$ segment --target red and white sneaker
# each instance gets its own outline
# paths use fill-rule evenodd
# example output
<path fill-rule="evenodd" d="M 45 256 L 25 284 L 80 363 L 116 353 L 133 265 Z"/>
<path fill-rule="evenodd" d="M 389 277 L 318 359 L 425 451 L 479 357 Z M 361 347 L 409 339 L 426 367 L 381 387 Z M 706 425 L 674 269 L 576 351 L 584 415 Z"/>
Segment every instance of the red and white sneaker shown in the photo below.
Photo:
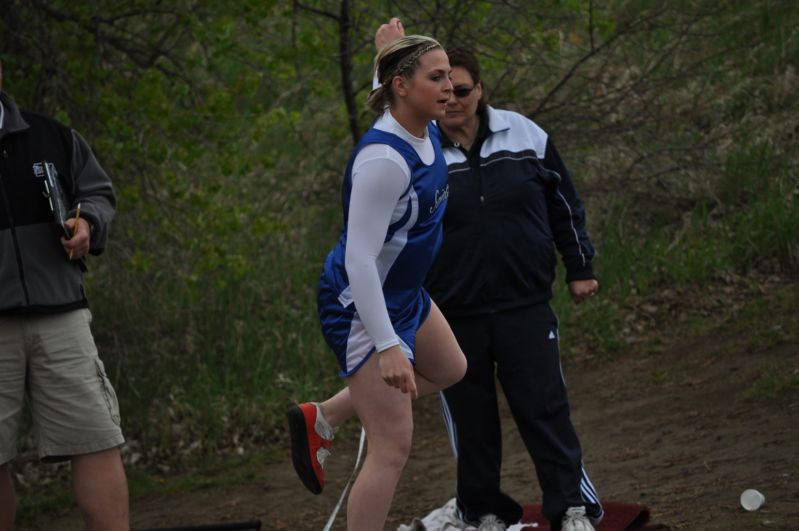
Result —
<path fill-rule="evenodd" d="M 317 406 L 314 402 L 291 405 L 288 412 L 289 430 L 291 441 L 293 464 L 296 472 L 304 485 L 314 494 L 320 494 L 324 486 L 324 462 L 330 454 L 329 448 L 332 440 L 332 433 L 327 437 L 321 436 L 317 430 Z"/>

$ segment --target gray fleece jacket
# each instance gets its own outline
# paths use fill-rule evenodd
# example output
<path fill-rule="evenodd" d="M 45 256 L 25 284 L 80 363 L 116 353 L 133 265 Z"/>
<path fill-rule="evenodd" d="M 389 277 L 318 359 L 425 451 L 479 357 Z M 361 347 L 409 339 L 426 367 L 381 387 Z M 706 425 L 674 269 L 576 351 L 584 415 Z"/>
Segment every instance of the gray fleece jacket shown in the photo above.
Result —
<path fill-rule="evenodd" d="M 109 224 L 115 212 L 116 200 L 111 181 L 98 162 L 87 143 L 77 132 L 49 117 L 20 110 L 10 96 L 3 92 L 0 96 L 0 225 L 0 315 L 62 312 L 88 306 L 83 283 L 84 261 L 70 260 L 59 242 L 64 230 L 55 220 L 50 201 L 45 193 L 43 165 L 48 162 L 54 164 L 64 195 L 68 216 L 74 216 L 77 203 L 81 204 L 81 217 L 88 221 L 92 230 L 90 254 L 101 254 L 106 244 Z"/>

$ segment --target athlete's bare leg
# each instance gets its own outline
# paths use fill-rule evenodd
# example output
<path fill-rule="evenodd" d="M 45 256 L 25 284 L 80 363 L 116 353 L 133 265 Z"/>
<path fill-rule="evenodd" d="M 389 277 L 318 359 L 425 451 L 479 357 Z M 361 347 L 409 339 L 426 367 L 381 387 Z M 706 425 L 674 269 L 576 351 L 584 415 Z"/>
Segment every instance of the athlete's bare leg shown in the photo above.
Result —
<path fill-rule="evenodd" d="M 366 458 L 350 493 L 347 507 L 347 528 L 351 531 L 378 531 L 383 529 L 397 483 L 410 451 L 413 427 L 410 396 L 388 386 L 381 378 L 377 356 L 372 356 L 348 381 L 349 397 L 365 429 L 368 441 Z"/>
<path fill-rule="evenodd" d="M 410 453 L 413 429 L 411 397 L 388 385 L 381 379 L 378 355 L 373 355 L 348 381 L 348 394 L 343 391 L 335 396 L 332 405 L 341 409 L 332 415 L 338 414 L 351 406 L 363 424 L 369 442 L 366 458 L 348 500 L 348 530 L 354 531 L 383 529 L 397 483 Z M 433 393 L 460 380 L 467 369 L 465 359 L 448 325 L 435 304 L 427 319 L 417 334 L 417 351 L 416 384 L 420 395 Z"/>
<path fill-rule="evenodd" d="M 416 362 L 415 371 L 417 388 L 420 396 L 431 394 L 439 391 L 456 383 L 462 379 L 466 371 L 466 359 L 448 323 L 436 305 L 433 302 L 428 317 L 417 332 L 416 341 Z"/>
<path fill-rule="evenodd" d="M 348 387 L 344 388 L 327 400 L 319 404 L 323 416 L 331 426 L 335 427 L 340 425 L 356 414 L 352 404 Z"/>
<path fill-rule="evenodd" d="M 416 356 L 415 377 L 419 397 L 437 392 L 459 381 L 466 372 L 466 360 L 444 316 L 433 302 L 429 315 L 418 331 L 416 339 Z M 345 387 L 329 399 L 320 404 L 322 415 L 332 427 L 337 427 L 356 414 L 350 396 L 350 390 Z"/>

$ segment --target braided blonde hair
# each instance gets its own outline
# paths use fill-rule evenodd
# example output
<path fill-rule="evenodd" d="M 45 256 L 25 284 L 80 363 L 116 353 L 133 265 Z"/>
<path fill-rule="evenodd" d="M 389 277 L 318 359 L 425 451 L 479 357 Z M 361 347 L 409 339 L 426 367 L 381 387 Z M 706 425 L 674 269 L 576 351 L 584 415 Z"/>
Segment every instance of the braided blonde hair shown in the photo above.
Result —
<path fill-rule="evenodd" d="M 402 76 L 409 79 L 414 75 L 419 63 L 419 59 L 429 51 L 443 48 L 435 39 L 420 35 L 411 35 L 402 37 L 385 46 L 375 57 L 375 68 L 379 85 L 371 91 L 367 99 L 367 106 L 378 114 L 382 113 L 385 106 L 392 102 L 394 96 L 391 86 L 391 82 L 395 76 Z"/>

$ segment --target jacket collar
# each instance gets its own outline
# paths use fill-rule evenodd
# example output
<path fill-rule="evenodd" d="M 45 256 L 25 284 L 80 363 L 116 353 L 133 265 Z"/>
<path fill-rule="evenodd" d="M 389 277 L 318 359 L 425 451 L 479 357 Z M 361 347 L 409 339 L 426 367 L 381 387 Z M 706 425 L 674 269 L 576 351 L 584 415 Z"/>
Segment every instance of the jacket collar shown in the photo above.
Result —
<path fill-rule="evenodd" d="M 492 134 L 508 130 L 510 129 L 510 125 L 505 116 L 492 107 L 487 105 L 485 113 L 488 118 L 488 126 Z"/>
<path fill-rule="evenodd" d="M 504 116 L 491 106 L 486 105 L 483 111 L 479 113 L 481 121 L 478 130 L 478 139 L 482 136 L 488 137 L 489 135 L 508 130 L 510 129 L 510 125 Z M 443 148 L 454 147 L 454 143 L 446 134 L 440 126 L 439 127 L 441 134 L 441 143 Z"/>
<path fill-rule="evenodd" d="M 3 108 L 3 120 L 0 126 L 0 138 L 4 137 L 5 135 L 28 129 L 29 125 L 23 118 L 19 109 L 12 97 L 2 90 L 0 93 L 0 102 Z"/>

